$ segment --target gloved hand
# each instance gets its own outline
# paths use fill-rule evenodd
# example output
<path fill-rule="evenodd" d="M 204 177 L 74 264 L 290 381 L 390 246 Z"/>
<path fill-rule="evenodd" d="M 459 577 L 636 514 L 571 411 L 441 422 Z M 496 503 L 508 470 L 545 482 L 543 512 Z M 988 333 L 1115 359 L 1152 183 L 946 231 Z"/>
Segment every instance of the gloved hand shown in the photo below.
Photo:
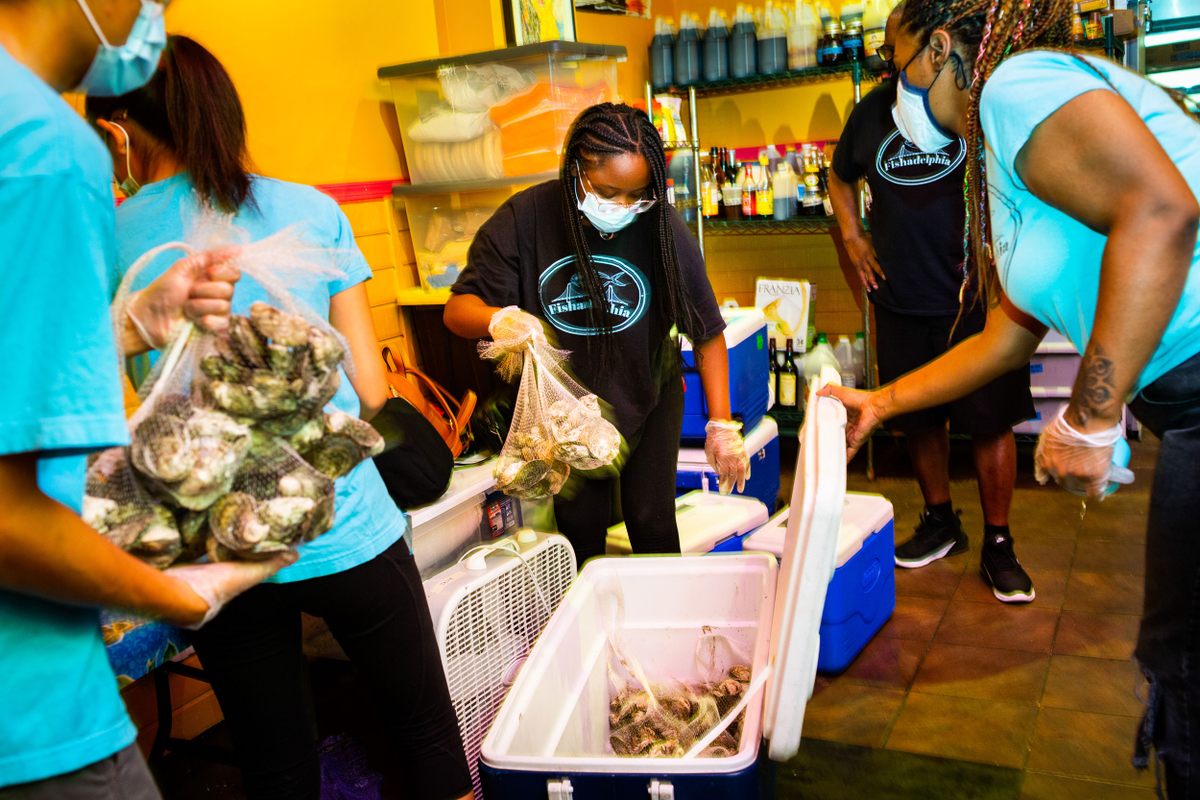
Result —
<path fill-rule="evenodd" d="M 233 285 L 241 276 L 235 261 L 237 250 L 232 247 L 194 254 L 178 261 L 151 284 L 130 296 L 126 302 L 124 311 L 143 340 L 153 349 L 163 349 L 169 344 L 187 320 L 209 331 L 222 331 L 228 326 Z"/>
<path fill-rule="evenodd" d="M 299 555 L 294 551 L 288 551 L 278 556 L 266 561 L 226 562 L 184 565 L 168 568 L 164 574 L 185 583 L 197 595 L 207 603 L 208 611 L 201 620 L 185 627 L 194 630 L 199 629 L 214 618 L 225 604 L 243 592 L 257 585 L 283 568 L 295 562 Z"/>
<path fill-rule="evenodd" d="M 488 331 L 496 347 L 505 353 L 519 351 L 529 342 L 545 341 L 545 334 L 543 324 L 539 318 L 515 306 L 507 306 L 496 312 L 489 322 Z"/>
<path fill-rule="evenodd" d="M 527 345 L 548 344 L 545 328 L 540 319 L 516 306 L 507 306 L 494 313 L 489 323 L 488 330 L 493 341 L 487 343 L 481 342 L 479 346 L 481 356 L 497 362 L 497 371 L 505 381 L 512 381 L 521 373 Z"/>
<path fill-rule="evenodd" d="M 750 476 L 750 464 L 741 434 L 742 424 L 734 421 L 711 419 L 706 425 L 705 453 L 709 464 L 717 474 L 720 494 L 729 494 L 735 486 L 738 492 L 744 491 L 745 482 Z"/>
<path fill-rule="evenodd" d="M 1063 417 L 1068 406 L 1064 405 L 1055 416 L 1044 428 L 1039 438 L 1035 454 L 1035 478 L 1043 485 L 1053 478 L 1068 491 L 1095 499 L 1102 499 L 1110 483 L 1128 484 L 1133 482 L 1134 476 L 1131 470 L 1113 463 L 1113 446 L 1125 435 L 1120 424 L 1099 433 L 1085 434 L 1072 427 Z"/>

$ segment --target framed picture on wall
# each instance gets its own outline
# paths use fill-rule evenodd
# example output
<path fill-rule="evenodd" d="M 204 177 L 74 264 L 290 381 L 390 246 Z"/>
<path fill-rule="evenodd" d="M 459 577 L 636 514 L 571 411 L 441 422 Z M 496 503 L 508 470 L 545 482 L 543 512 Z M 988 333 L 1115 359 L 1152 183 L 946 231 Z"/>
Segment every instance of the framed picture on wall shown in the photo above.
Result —
<path fill-rule="evenodd" d="M 651 0 L 574 0 L 576 9 L 580 10 L 611 13 L 647 18 L 651 16 L 650 10 Z"/>
<path fill-rule="evenodd" d="M 573 0 L 502 0 L 505 14 L 506 37 L 509 45 L 516 46 L 554 40 L 575 41 L 576 37 Z"/>

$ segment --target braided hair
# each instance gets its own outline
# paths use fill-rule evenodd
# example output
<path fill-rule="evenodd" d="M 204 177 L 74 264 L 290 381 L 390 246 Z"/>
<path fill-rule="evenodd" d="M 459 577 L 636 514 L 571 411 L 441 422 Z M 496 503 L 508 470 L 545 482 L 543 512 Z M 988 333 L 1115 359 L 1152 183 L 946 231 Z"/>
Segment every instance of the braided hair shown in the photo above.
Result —
<path fill-rule="evenodd" d="M 926 46 L 935 30 L 944 29 L 958 42 L 976 51 L 971 80 L 956 52 L 949 56 L 956 61 L 957 84 L 960 89 L 970 88 L 967 113 L 966 148 L 964 256 L 974 267 L 980 299 L 986 304 L 996 296 L 996 273 L 991 251 L 989 207 L 984 138 L 980 120 L 980 101 L 984 85 L 1005 57 L 1024 50 L 1048 48 L 1070 50 L 1072 45 L 1071 17 L 1073 5 L 1071 0 L 905 0 L 900 24 Z"/>
<path fill-rule="evenodd" d="M 674 208 L 666 201 L 667 162 L 660 135 L 644 112 L 624 104 L 602 103 L 586 108 L 574 121 L 564 147 L 560 176 L 563 218 L 576 259 L 576 268 L 581 287 L 590 299 L 587 315 L 589 327 L 600 332 L 599 337 L 588 337 L 588 347 L 600 373 L 610 367 L 613 353 L 611 322 L 604 290 L 585 235 L 584 222 L 577 206 L 576 184 L 578 164 L 625 154 L 642 155 L 649 167 L 653 196 L 659 200 L 648 213 L 656 215 L 661 286 L 655 298 L 663 315 L 685 333 L 702 330 L 680 272 L 671 216 Z"/>

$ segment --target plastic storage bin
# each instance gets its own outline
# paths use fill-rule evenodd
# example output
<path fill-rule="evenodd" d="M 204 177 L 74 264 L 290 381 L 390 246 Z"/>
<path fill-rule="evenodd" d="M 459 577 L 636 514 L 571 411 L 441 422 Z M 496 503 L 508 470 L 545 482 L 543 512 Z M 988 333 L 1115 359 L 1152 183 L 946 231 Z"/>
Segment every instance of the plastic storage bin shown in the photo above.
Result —
<path fill-rule="evenodd" d="M 770 516 L 767 507 L 755 498 L 730 495 L 721 495 L 716 492 L 693 491 L 676 498 L 676 515 L 680 537 L 681 552 L 688 553 L 724 552 L 741 550 L 742 536 L 764 525 Z M 627 554 L 631 552 L 626 525 L 622 523 L 609 528 L 607 539 L 607 553 L 612 554 Z"/>
<path fill-rule="evenodd" d="M 769 391 L 769 358 L 766 339 L 766 319 L 761 310 L 753 307 L 723 308 L 721 312 L 727 324 L 724 334 L 729 353 L 729 374 L 731 414 L 743 422 L 745 430 L 752 430 L 766 414 Z M 685 336 L 682 341 L 685 388 L 683 424 L 681 438 L 686 442 L 704 442 L 708 411 L 691 343 Z"/>
<path fill-rule="evenodd" d="M 624 47 L 555 41 L 379 68 L 378 75 L 390 88 L 412 184 L 482 180 L 556 170 L 566 132 L 576 115 L 588 105 L 616 98 L 616 63 L 627 55 Z"/>
<path fill-rule="evenodd" d="M 836 566 L 829 584 L 821 619 L 818 669 L 824 672 L 840 672 L 850 665 L 892 614 L 895 606 L 894 549 L 894 511 L 890 501 L 878 494 L 847 493 L 838 537 Z M 743 539 L 743 549 L 782 554 L 789 510 L 785 509 L 773 517 L 767 525 Z"/>
<path fill-rule="evenodd" d="M 780 485 L 780 448 L 778 424 L 770 417 L 764 417 L 755 428 L 745 435 L 745 446 L 751 463 L 751 473 L 742 492 L 738 492 L 735 487 L 732 494 L 756 498 L 765 505 L 769 512 L 773 512 L 777 504 Z M 697 489 L 716 492 L 719 488 L 716 474 L 708 464 L 703 448 L 680 448 L 677 472 L 677 493 L 682 494 Z"/>
<path fill-rule="evenodd" d="M 845 491 L 845 411 L 838 402 L 810 395 L 792 499 L 794 514 L 781 568 L 770 554 L 735 553 L 717 558 L 693 556 L 594 559 L 586 564 L 521 668 L 482 746 L 481 778 L 487 800 L 527 800 L 544 797 L 589 800 L 648 797 L 681 800 L 748 800 L 769 789 L 762 756 L 784 762 L 798 751 L 805 706 L 814 684 L 819 616 L 833 563 Z M 672 678 L 695 683 L 738 663 L 749 663 L 753 672 L 738 751 L 722 758 L 614 756 L 609 746 L 610 645 L 619 641 L 621 652 L 641 662 L 651 683 Z M 704 637 L 723 638 L 729 646 L 713 647 L 711 659 L 696 658 Z"/>

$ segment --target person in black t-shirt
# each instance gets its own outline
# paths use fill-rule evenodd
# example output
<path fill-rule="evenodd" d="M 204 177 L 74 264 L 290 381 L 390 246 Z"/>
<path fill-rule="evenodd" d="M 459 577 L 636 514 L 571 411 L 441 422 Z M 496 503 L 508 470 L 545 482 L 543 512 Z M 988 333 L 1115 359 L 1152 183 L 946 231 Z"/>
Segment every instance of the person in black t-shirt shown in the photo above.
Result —
<path fill-rule="evenodd" d="M 924 153 L 901 136 L 893 119 L 897 85 L 890 80 L 870 93 L 851 113 L 834 154 L 829 191 L 847 253 L 874 306 L 879 377 L 885 384 L 941 355 L 954 343 L 982 331 L 986 313 L 968 291 L 963 247 L 965 144 L 960 138 L 947 136 L 948 144 L 936 152 Z M 909 452 L 925 504 L 915 536 L 896 548 L 895 563 L 911 569 L 968 550 L 968 539 L 952 506 L 948 468 L 949 446 L 947 428 L 971 435 L 984 522 L 981 574 L 999 600 L 1012 603 L 1031 602 L 1036 594 L 1031 580 L 1015 556 L 1008 520 L 1015 478 L 1016 448 L 1011 426 L 1033 416 L 1028 366 L 1007 374 L 953 404 L 894 418 L 888 426 L 906 433 Z M 870 235 L 863 230 L 858 213 L 856 182 L 864 177 L 870 190 Z M 902 3 L 889 17 L 883 54 L 889 58 Z"/>
<path fill-rule="evenodd" d="M 499 345 L 517 350 L 531 337 L 548 336 L 567 351 L 574 376 L 605 402 L 630 451 L 619 476 L 620 503 L 634 553 L 677 553 L 680 549 L 674 501 L 684 388 L 673 326 L 693 340 L 709 415 L 705 450 L 724 490 L 743 483 L 750 469 L 737 423 L 730 420 L 727 353 L 721 316 L 696 242 L 666 197 L 666 160 L 659 135 L 643 111 L 607 102 L 587 109 L 576 119 L 564 147 L 560 178 L 514 194 L 479 230 L 469 249 L 466 268 L 454 287 L 443 318 L 450 331 L 467 338 L 490 337 Z M 554 501 L 557 526 L 572 542 L 579 563 L 604 552 L 607 529 L 612 522 L 614 478 L 592 478 L 573 482 Z"/>

